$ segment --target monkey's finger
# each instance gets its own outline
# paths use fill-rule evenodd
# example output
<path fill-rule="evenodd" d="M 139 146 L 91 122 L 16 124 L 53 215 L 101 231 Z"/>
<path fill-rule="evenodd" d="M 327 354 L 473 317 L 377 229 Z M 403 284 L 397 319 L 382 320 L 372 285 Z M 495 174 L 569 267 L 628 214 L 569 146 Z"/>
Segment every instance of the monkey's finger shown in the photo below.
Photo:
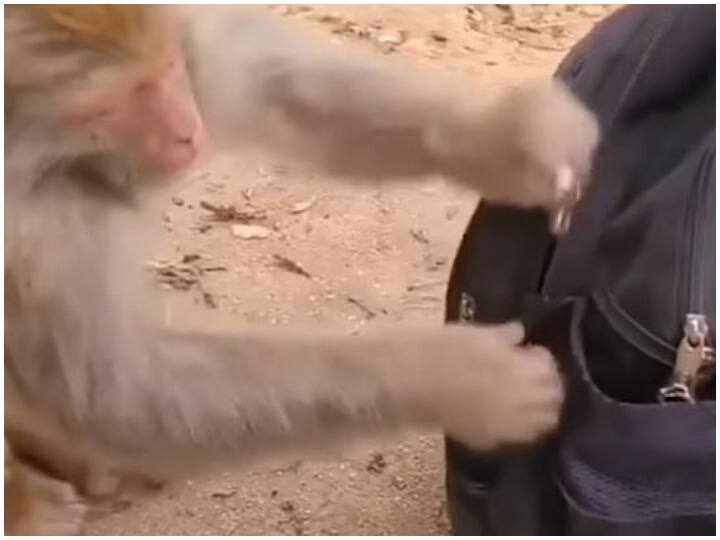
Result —
<path fill-rule="evenodd" d="M 544 414 L 540 415 L 535 415 L 531 418 L 526 418 L 522 425 L 518 425 L 516 431 L 510 431 L 505 434 L 505 443 L 513 443 L 520 444 L 533 442 L 551 433 L 558 428 L 559 420 L 559 416 L 556 414 Z"/>
<path fill-rule="evenodd" d="M 471 446 L 480 449 L 491 449 L 507 445 L 519 444 L 524 445 L 534 442 L 555 430 L 559 422 L 559 415 L 556 411 L 546 410 L 540 411 L 519 411 L 511 417 L 506 417 L 500 422 L 490 425 L 486 424 L 476 425 L 474 429 L 465 431 L 465 442 Z"/>
<path fill-rule="evenodd" d="M 525 414 L 544 413 L 558 414 L 562 407 L 565 395 L 562 386 L 551 382 L 549 383 L 536 383 L 535 390 L 525 393 L 525 400 L 521 407 Z"/>
<path fill-rule="evenodd" d="M 555 183 L 559 200 L 570 202 L 575 202 L 574 200 L 570 201 L 576 196 L 577 190 L 577 182 L 572 168 L 567 165 L 562 165 L 557 168 L 555 174 Z"/>
<path fill-rule="evenodd" d="M 515 348 L 513 358 L 517 363 L 518 367 L 523 368 L 529 373 L 542 372 L 555 374 L 557 377 L 557 365 L 551 352 L 546 348 L 539 345 L 526 345 Z"/>
<path fill-rule="evenodd" d="M 514 368 L 519 372 L 519 376 L 525 383 L 547 391 L 553 390 L 561 394 L 564 387 L 562 377 L 557 367 L 555 359 L 547 349 L 537 346 L 528 346 L 522 348 L 515 359 L 515 363 Z"/>
<path fill-rule="evenodd" d="M 508 323 L 486 327 L 488 330 L 492 330 L 498 339 L 502 342 L 511 345 L 516 345 L 522 342 L 525 338 L 525 330 L 523 325 L 519 322 L 514 321 Z"/>

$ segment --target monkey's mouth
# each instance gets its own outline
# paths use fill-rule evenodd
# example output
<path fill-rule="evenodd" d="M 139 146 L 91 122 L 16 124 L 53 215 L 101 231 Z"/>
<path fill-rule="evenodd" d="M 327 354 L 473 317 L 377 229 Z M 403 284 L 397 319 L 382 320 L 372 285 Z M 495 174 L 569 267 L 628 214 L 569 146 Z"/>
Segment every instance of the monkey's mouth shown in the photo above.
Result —
<path fill-rule="evenodd" d="M 199 154 L 199 148 L 193 143 L 188 144 L 176 144 L 166 153 L 165 164 L 168 168 L 175 171 L 187 167 L 193 163 Z"/>
<path fill-rule="evenodd" d="M 148 153 L 148 161 L 154 164 L 157 169 L 166 174 L 175 173 L 180 172 L 191 165 L 198 157 L 200 153 L 200 146 L 194 141 L 170 143 L 163 145 L 157 145 L 149 144 Z"/>

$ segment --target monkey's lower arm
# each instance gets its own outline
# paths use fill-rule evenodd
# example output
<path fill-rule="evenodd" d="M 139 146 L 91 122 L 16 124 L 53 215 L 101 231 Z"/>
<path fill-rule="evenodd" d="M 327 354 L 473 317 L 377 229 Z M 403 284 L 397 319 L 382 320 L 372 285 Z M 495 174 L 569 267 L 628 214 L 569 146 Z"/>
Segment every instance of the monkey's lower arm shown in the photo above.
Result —
<path fill-rule="evenodd" d="M 490 100 L 469 88 L 459 88 L 400 65 L 367 56 L 337 50 L 294 35 L 283 25 L 259 13 L 221 7 L 219 12 L 203 11 L 188 27 L 188 53 L 196 92 L 210 135 L 220 137 L 230 144 L 248 140 L 305 160 L 335 175 L 367 179 L 410 178 L 438 173 L 477 189 L 488 198 L 520 205 L 551 205 L 568 186 L 557 186 L 558 169 L 569 169 L 575 182 L 582 182 L 598 135 L 594 117 L 557 81 L 525 86 L 502 95 L 500 99 Z"/>
<path fill-rule="evenodd" d="M 38 383 L 36 366 L 11 361 L 12 353 L 6 360 L 6 378 L 19 397 L 41 409 L 61 425 L 119 463 L 138 469 L 172 474 L 209 463 L 247 460 L 271 452 L 323 445 L 360 435 L 377 433 L 400 427 L 411 427 L 432 421 L 431 411 L 423 409 L 422 402 L 430 398 L 427 383 L 410 384 L 414 376 L 407 361 L 398 359 L 393 342 L 376 339 L 281 335 L 241 331 L 236 337 L 168 332 L 123 332 L 121 326 L 103 340 L 85 333 L 60 335 L 52 345 L 38 347 L 47 351 L 44 361 L 46 381 Z M 103 321 L 86 329 L 90 333 L 100 332 Z"/>
<path fill-rule="evenodd" d="M 112 325 L 118 332 L 103 339 L 96 335 L 64 333 L 52 346 L 44 345 L 44 380 L 38 382 L 38 366 L 6 359 L 6 383 L 17 390 L 16 394 L 82 441 L 129 469 L 173 475 L 210 464 L 247 460 L 273 452 L 323 446 L 349 438 L 424 425 L 437 426 L 473 446 L 484 449 L 500 443 L 530 441 L 555 424 L 561 400 L 561 386 L 548 353 L 515 347 L 523 333 L 516 328 L 427 328 L 420 332 L 398 329 L 388 336 L 344 337 L 246 332 L 233 336 L 170 333 L 148 334 L 140 342 L 138 333 L 122 335 L 122 325 Z M 102 321 L 82 330 L 94 333 L 107 322 Z"/>
<path fill-rule="evenodd" d="M 185 466 L 206 463 L 210 458 L 235 461 L 278 450 L 323 444 L 354 435 L 378 432 L 402 425 L 417 425 L 423 420 L 408 390 L 394 384 L 393 367 L 383 368 L 378 362 L 389 359 L 379 343 L 369 339 L 351 343 L 350 338 L 338 338 L 264 334 L 244 331 L 235 336 L 226 336 L 162 332 L 147 343 L 147 356 L 131 370 L 116 361 L 108 360 L 113 382 L 98 379 L 96 403 L 92 405 L 93 422 L 87 426 L 93 433 L 107 439 L 107 446 L 115 450 L 126 448 L 128 455 L 147 456 L 156 452 L 160 460 L 172 456 Z"/>

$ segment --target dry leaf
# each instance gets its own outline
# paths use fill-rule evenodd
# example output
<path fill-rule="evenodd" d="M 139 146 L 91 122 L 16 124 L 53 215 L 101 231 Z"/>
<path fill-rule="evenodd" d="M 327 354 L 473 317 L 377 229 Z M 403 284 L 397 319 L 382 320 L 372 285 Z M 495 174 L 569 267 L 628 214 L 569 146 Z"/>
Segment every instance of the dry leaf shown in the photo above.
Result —
<path fill-rule="evenodd" d="M 273 257 L 275 261 L 275 266 L 282 269 L 287 271 L 293 273 L 303 276 L 309 279 L 311 278 L 311 275 L 303 268 L 300 265 L 288 258 L 280 255 L 274 254 Z"/>
<path fill-rule="evenodd" d="M 224 205 L 215 205 L 206 201 L 200 201 L 200 207 L 212 213 L 210 220 L 220 222 L 236 222 L 247 223 L 247 222 L 264 220 L 267 217 L 265 211 L 260 209 L 242 209 L 238 210 L 234 205 L 222 206 Z"/>
<path fill-rule="evenodd" d="M 425 244 L 429 244 L 429 239 L 426 230 L 420 227 L 418 227 L 410 230 L 412 237 L 419 242 Z"/>
<path fill-rule="evenodd" d="M 316 203 L 316 198 L 312 196 L 312 198 L 306 201 L 302 201 L 295 204 L 291 207 L 290 212 L 292 214 L 299 214 L 307 211 Z"/>

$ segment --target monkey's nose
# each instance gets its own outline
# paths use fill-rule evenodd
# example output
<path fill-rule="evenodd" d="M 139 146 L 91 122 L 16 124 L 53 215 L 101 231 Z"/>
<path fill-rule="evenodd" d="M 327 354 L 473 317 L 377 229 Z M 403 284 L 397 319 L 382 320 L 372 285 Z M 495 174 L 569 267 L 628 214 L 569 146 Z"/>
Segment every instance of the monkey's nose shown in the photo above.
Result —
<path fill-rule="evenodd" d="M 156 136 L 147 138 L 146 149 L 149 159 L 159 167 L 169 173 L 178 172 L 190 165 L 196 160 L 200 152 L 200 148 L 197 140 L 195 136 L 182 135 L 184 136 L 166 137 Z"/>

